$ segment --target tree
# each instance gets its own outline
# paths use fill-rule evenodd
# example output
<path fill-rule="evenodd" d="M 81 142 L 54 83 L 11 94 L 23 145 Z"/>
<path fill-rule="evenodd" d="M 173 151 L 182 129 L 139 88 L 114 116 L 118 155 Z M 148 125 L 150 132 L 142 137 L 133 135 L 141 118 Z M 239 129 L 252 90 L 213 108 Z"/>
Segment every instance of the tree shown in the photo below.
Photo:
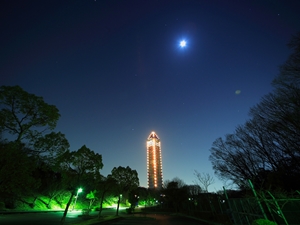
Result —
<path fill-rule="evenodd" d="M 46 170 L 43 168 L 42 167 L 43 173 L 40 175 L 44 175 L 41 180 L 41 187 L 39 188 L 40 192 L 41 193 L 45 195 L 49 198 L 48 202 L 45 203 L 47 208 L 51 209 L 51 204 L 52 200 L 56 198 L 59 195 L 65 192 L 66 192 L 65 186 L 66 186 L 62 180 L 61 174 L 50 169 Z"/>
<path fill-rule="evenodd" d="M 93 204 L 97 197 L 96 196 L 96 192 L 98 191 L 94 190 L 93 191 L 89 191 L 91 192 L 87 194 L 86 197 L 86 198 L 90 200 L 89 206 L 88 209 L 88 214 Z"/>
<path fill-rule="evenodd" d="M 163 187 L 166 188 L 167 188 L 168 185 L 171 181 L 169 179 L 165 179 L 163 182 Z"/>
<path fill-rule="evenodd" d="M 139 187 L 135 190 L 135 194 L 138 195 L 138 202 L 139 202 L 146 207 L 148 201 L 149 203 L 151 196 L 148 189 L 144 187 Z"/>
<path fill-rule="evenodd" d="M 17 137 L 14 139 L 19 142 L 24 139 L 31 141 L 37 137 L 40 137 L 45 130 L 53 130 L 56 126 L 56 124 L 60 116 L 58 109 L 54 105 L 50 105 L 44 102 L 43 98 L 37 96 L 33 94 L 28 93 L 18 86 L 0 86 L 0 104 L 2 108 L 0 112 L 0 132 L 7 132 L 11 135 Z"/>
<path fill-rule="evenodd" d="M 175 177 L 170 181 L 174 183 L 175 182 L 177 187 L 180 188 L 187 186 L 186 185 L 186 184 L 183 180 L 178 177 Z"/>
<path fill-rule="evenodd" d="M 28 153 L 32 155 L 36 155 L 40 156 L 43 160 L 45 162 L 49 165 L 54 166 L 56 162 L 56 158 L 57 158 L 68 150 L 70 146 L 68 141 L 65 137 L 65 135 L 60 132 L 51 132 L 51 133 L 41 136 L 37 138 L 33 145 L 33 149 L 28 152 Z"/>
<path fill-rule="evenodd" d="M 29 192 L 26 194 L 34 197 L 32 202 L 28 205 L 34 209 L 36 201 L 38 200 L 42 202 L 46 205 L 46 207 L 50 209 L 50 205 L 52 200 L 59 194 L 60 194 L 63 189 L 64 191 L 63 186 L 61 180 L 60 174 L 53 171 L 51 167 L 47 166 L 44 162 L 40 162 L 35 165 L 33 172 L 32 170 L 32 176 L 36 181 L 40 185 Z M 40 198 L 38 197 L 41 195 L 50 197 L 49 198 L 47 202 Z"/>
<path fill-rule="evenodd" d="M 138 204 L 139 200 L 139 190 L 140 189 L 136 188 L 134 189 L 133 189 L 129 192 L 128 197 L 128 202 L 130 203 L 130 207 L 127 212 L 130 213 L 132 213 L 134 209 Z"/>
<path fill-rule="evenodd" d="M 207 193 L 208 193 L 208 187 L 214 183 L 215 182 L 214 177 L 212 177 L 209 173 L 205 173 L 203 172 L 202 174 L 196 170 L 194 170 L 194 175 L 195 175 L 197 179 L 196 183 L 198 183 L 202 189 L 203 190 Z"/>
<path fill-rule="evenodd" d="M 240 132 L 236 132 L 233 134 L 229 134 L 225 136 L 225 140 L 218 138 L 213 144 L 212 148 L 210 149 L 211 153 L 210 157 L 209 157 L 213 165 L 216 175 L 223 179 L 228 179 L 233 181 L 240 188 L 248 186 L 247 180 L 257 176 L 257 173 L 262 166 L 268 167 L 269 165 L 259 154 L 255 154 L 256 150 L 261 150 L 260 154 L 262 154 L 263 151 L 268 152 L 269 148 L 265 142 L 263 137 L 257 137 L 258 133 L 253 130 L 246 131 L 244 126 L 240 126 L 236 129 Z M 263 142 L 256 142 L 260 140 Z"/>
<path fill-rule="evenodd" d="M 39 186 L 39 183 L 32 177 L 32 173 L 34 169 L 34 165 L 33 160 L 26 155 L 23 150 L 23 146 L 13 142 L 7 143 L 2 143 L 1 141 L 0 146 L 0 201 L 4 202 L 7 208 L 14 208 L 16 200 L 19 200 L 19 198 L 26 194 L 31 193 L 31 191 Z"/>
<path fill-rule="evenodd" d="M 201 192 L 202 194 L 202 189 L 200 185 L 196 184 L 192 185 L 187 185 L 189 194 L 191 197 L 194 197 L 200 194 Z"/>
<path fill-rule="evenodd" d="M 251 179 L 256 187 L 260 187 L 264 189 L 282 189 L 288 191 L 297 190 L 300 184 L 297 178 L 300 174 L 300 96 L 300 33 L 293 38 L 289 46 L 294 50 L 286 62 L 280 69 L 280 73 L 273 82 L 275 90 L 262 98 L 261 102 L 250 109 L 250 114 L 251 118 L 243 125 L 238 126 L 233 134 L 226 135 L 225 139 L 219 138 L 214 142 L 211 151 L 210 159 L 216 174 L 220 177 L 230 179 L 236 184 L 241 187 L 247 186 L 247 179 Z"/>
<path fill-rule="evenodd" d="M 129 166 L 125 167 L 127 168 L 119 166 L 117 169 L 115 166 L 111 172 L 111 174 L 112 178 L 116 180 L 117 184 L 116 189 L 117 192 L 116 193 L 118 197 L 118 203 L 117 208 L 116 215 L 118 215 L 121 193 L 122 195 L 127 194 L 132 190 L 138 187 L 139 185 L 139 181 L 138 174 L 136 170 L 132 170 Z"/>
<path fill-rule="evenodd" d="M 69 143 L 63 134 L 59 132 L 57 133 L 52 131 L 55 127 L 60 115 L 56 106 L 47 104 L 42 98 L 24 91 L 20 86 L 0 86 L 0 130 L 1 138 L 5 137 L 10 141 L 6 147 L 7 151 L 21 151 L 20 155 L 23 155 L 23 159 L 27 158 L 32 161 L 28 168 L 23 167 L 24 171 L 28 170 L 29 168 L 34 171 L 40 170 L 42 165 L 48 167 L 54 165 L 56 157 L 69 149 Z M 32 177 L 32 174 L 27 180 L 35 180 L 35 185 L 29 189 L 33 191 L 38 192 L 39 183 L 42 178 L 38 177 Z M 9 157 L 8 153 L 2 156 L 7 165 L 15 163 L 16 159 Z M 16 181 L 15 186 L 16 184 L 15 190 L 19 188 Z M 8 146 L 16 146 L 12 148 Z M 27 191 L 26 193 L 31 193 Z"/>
<path fill-rule="evenodd" d="M 102 155 L 96 153 L 88 148 L 84 144 L 81 148 L 74 152 L 67 151 L 59 157 L 58 165 L 63 175 L 65 182 L 69 184 L 69 188 L 71 193 L 69 200 L 66 206 L 65 211 L 61 220 L 61 224 L 63 224 L 68 211 L 69 207 L 76 192 L 78 187 L 83 185 L 84 182 L 93 182 L 100 178 L 100 171 L 103 167 L 102 159 Z"/>
<path fill-rule="evenodd" d="M 117 184 L 117 182 L 110 174 L 106 177 L 102 177 L 102 178 L 98 180 L 97 185 L 96 187 L 98 191 L 97 193 L 100 199 L 99 210 L 98 218 L 100 218 L 102 211 L 103 207 L 103 203 L 106 196 L 109 192 L 114 192 L 115 188 Z"/>
<path fill-rule="evenodd" d="M 293 51 L 292 53 L 287 60 L 280 68 L 280 72 L 278 76 L 274 79 L 272 84 L 279 92 L 286 93 L 297 91 L 297 93 L 300 87 L 300 82 L 299 78 L 300 74 L 300 31 L 299 33 L 292 37 L 291 41 L 289 42 L 288 47 Z"/>
<path fill-rule="evenodd" d="M 175 177 L 169 182 L 163 191 L 164 195 L 165 203 L 164 205 L 169 209 L 173 210 L 177 213 L 188 205 L 189 191 L 189 190 L 188 186 L 184 183 L 184 181 L 177 177 Z"/>

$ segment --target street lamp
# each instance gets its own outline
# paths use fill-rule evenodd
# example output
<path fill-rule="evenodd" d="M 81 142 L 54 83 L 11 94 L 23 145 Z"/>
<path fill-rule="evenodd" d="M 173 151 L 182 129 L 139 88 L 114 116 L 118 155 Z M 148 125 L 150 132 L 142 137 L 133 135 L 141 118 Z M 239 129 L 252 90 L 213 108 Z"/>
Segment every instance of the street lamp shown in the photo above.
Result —
<path fill-rule="evenodd" d="M 80 193 L 82 192 L 82 188 L 79 188 L 75 197 L 75 199 L 72 210 L 74 210 L 75 206 L 76 206 L 76 202 L 79 194 Z"/>

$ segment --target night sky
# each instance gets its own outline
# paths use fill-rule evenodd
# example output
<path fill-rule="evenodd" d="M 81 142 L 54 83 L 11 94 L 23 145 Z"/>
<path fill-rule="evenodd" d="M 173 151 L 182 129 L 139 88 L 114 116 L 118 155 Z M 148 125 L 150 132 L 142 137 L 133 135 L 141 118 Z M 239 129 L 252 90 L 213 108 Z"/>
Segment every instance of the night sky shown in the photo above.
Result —
<path fill-rule="evenodd" d="M 193 184 L 196 179 L 193 170 L 213 174 L 212 166 L 208 158 L 213 141 L 229 133 L 233 133 L 236 126 L 242 124 L 249 118 L 248 113 L 250 108 L 259 102 L 261 98 L 272 90 L 271 82 L 278 73 L 278 67 L 283 64 L 291 52 L 286 45 L 289 41 L 300 29 L 300 1 L 296 0 L 218 0 L 171 0 L 102 1 L 98 0 L 38 0 L 34 1 L 2 0 L 0 4 L 0 24 L 1 28 L 0 45 L 0 85 L 19 85 L 26 91 L 43 97 L 46 103 L 58 106 L 61 116 L 56 129 L 65 134 L 71 145 L 71 150 L 77 150 L 84 144 L 93 151 L 102 154 L 104 167 L 101 173 L 107 176 L 115 166 L 129 166 L 138 172 L 141 186 L 147 187 L 146 154 L 146 140 L 150 133 L 154 130 L 162 141 L 163 179 L 181 178 L 188 184 Z M 223 184 L 217 179 L 215 184 L 210 187 L 210 191 L 220 190 Z M 179 42 L 184 39 L 187 47 L 181 48 Z"/>

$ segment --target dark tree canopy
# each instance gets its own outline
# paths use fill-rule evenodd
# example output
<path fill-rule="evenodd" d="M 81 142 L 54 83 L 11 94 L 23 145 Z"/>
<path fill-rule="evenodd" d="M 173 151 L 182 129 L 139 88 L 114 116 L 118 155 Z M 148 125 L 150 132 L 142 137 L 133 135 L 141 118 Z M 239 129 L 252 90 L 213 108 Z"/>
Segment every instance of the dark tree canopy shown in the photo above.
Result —
<path fill-rule="evenodd" d="M 12 142 L 10 143 L 0 143 L 0 201 L 7 202 L 13 202 L 9 200 L 14 200 L 27 193 L 31 193 L 31 190 L 39 185 L 32 176 L 32 172 L 34 168 L 34 165 L 31 160 L 27 156 L 22 149 L 22 146 Z"/>
<path fill-rule="evenodd" d="M 116 181 L 116 185 L 115 189 L 116 193 L 115 193 L 118 197 L 118 203 L 116 215 L 118 215 L 120 200 L 120 194 L 127 194 L 131 191 L 135 189 L 139 186 L 139 181 L 138 174 L 136 170 L 132 170 L 128 165 L 125 169 L 125 167 L 119 166 L 118 168 L 114 167 L 112 171 L 111 172 L 111 177 Z"/>
<path fill-rule="evenodd" d="M 71 152 L 67 151 L 59 157 L 57 162 L 60 169 L 65 175 L 68 181 L 70 186 L 74 191 L 87 180 L 92 181 L 96 181 L 94 180 L 100 179 L 100 171 L 103 167 L 102 159 L 102 155 L 96 153 L 88 148 L 84 144 L 81 148 L 76 151 Z"/>
<path fill-rule="evenodd" d="M 54 105 L 50 105 L 44 102 L 43 98 L 37 96 L 33 94 L 28 93 L 18 86 L 0 86 L 0 104 L 1 108 L 0 115 L 0 126 L 1 132 L 7 132 L 10 134 L 15 136 L 17 141 L 21 141 L 23 139 L 31 140 L 36 137 L 40 136 L 43 131 L 48 129 L 53 131 L 60 116 L 58 109 Z"/>
<path fill-rule="evenodd" d="M 68 141 L 65 136 L 65 135 L 60 132 L 52 132 L 47 134 L 36 139 L 32 146 L 32 149 L 30 149 L 30 153 L 34 155 L 39 155 L 48 163 L 52 165 L 56 163 L 56 158 L 63 154 L 68 150 L 70 146 Z"/>
<path fill-rule="evenodd" d="M 177 177 L 176 177 L 169 181 L 167 182 L 166 186 L 163 191 L 164 196 L 163 200 L 164 202 L 164 206 L 177 212 L 181 211 L 181 209 L 186 208 L 187 208 L 187 205 L 190 194 L 189 192 L 190 192 L 189 186 L 187 186 L 184 182 L 184 181 Z"/>
<path fill-rule="evenodd" d="M 50 164 L 54 165 L 55 159 L 69 148 L 69 143 L 62 133 L 48 132 L 54 129 L 60 116 L 58 110 L 54 105 L 50 105 L 44 102 L 43 98 L 26 92 L 20 86 L 0 86 L 0 131 L 1 135 L 0 164 L 0 198 L 5 198 L 3 201 L 7 202 L 5 196 L 11 196 L 11 202 L 25 195 L 34 195 L 40 191 L 44 191 L 43 183 L 45 180 L 41 172 L 46 169 L 51 172 Z"/>
<path fill-rule="evenodd" d="M 114 167 L 111 173 L 112 178 L 113 178 L 117 181 L 117 185 L 119 186 L 121 191 L 124 193 L 136 188 L 139 186 L 139 181 L 138 174 L 136 170 L 132 170 L 128 165 L 125 169 L 125 167 L 119 166 L 118 168 Z"/>
<path fill-rule="evenodd" d="M 76 151 L 72 152 L 69 149 L 69 143 L 64 134 L 53 131 L 60 116 L 57 108 L 44 102 L 43 98 L 28 93 L 18 86 L 2 86 L 0 89 L 0 183 L 0 202 L 4 202 L 6 206 L 13 207 L 14 202 L 19 201 L 23 201 L 30 196 L 33 202 L 26 202 L 29 206 L 34 207 L 34 204 L 40 195 L 48 196 L 49 200 L 38 199 L 48 207 L 50 207 L 51 202 L 56 196 L 70 194 L 70 195 L 62 221 L 63 222 L 74 195 L 80 186 L 90 190 L 94 190 L 99 179 L 101 178 L 100 171 L 103 167 L 102 159 L 101 155 L 91 150 L 84 145 Z M 65 204 L 65 202 L 60 202 L 60 204 Z"/>
<path fill-rule="evenodd" d="M 292 92 L 294 88 L 299 89 L 300 85 L 300 79 L 299 81 L 300 71 L 300 31 L 297 35 L 293 36 L 293 37 L 288 45 L 288 46 L 293 52 L 289 57 L 285 63 L 280 68 L 280 72 L 278 76 L 274 79 L 273 84 L 276 89 L 280 91 L 288 91 L 292 90 Z"/>

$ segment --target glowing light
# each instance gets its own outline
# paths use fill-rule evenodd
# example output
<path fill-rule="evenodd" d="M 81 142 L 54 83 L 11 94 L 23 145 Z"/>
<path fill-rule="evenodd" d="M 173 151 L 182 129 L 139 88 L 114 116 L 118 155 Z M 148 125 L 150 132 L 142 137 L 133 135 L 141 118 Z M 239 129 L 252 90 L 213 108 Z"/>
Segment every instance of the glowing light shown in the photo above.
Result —
<path fill-rule="evenodd" d="M 79 193 L 80 193 L 84 190 L 81 188 L 80 187 L 77 191 L 77 196 L 76 194 L 75 199 L 72 209 L 73 211 L 75 208 L 78 197 Z"/>
<path fill-rule="evenodd" d="M 183 41 L 180 41 L 180 47 L 182 48 L 186 47 L 186 43 L 187 44 L 185 40 L 181 40 Z"/>
<path fill-rule="evenodd" d="M 146 144 L 147 148 L 147 166 L 148 186 L 158 188 L 156 187 L 161 186 L 162 180 L 162 171 L 161 148 L 160 150 L 161 146 L 160 140 L 156 133 L 153 130 L 148 137 Z"/>

